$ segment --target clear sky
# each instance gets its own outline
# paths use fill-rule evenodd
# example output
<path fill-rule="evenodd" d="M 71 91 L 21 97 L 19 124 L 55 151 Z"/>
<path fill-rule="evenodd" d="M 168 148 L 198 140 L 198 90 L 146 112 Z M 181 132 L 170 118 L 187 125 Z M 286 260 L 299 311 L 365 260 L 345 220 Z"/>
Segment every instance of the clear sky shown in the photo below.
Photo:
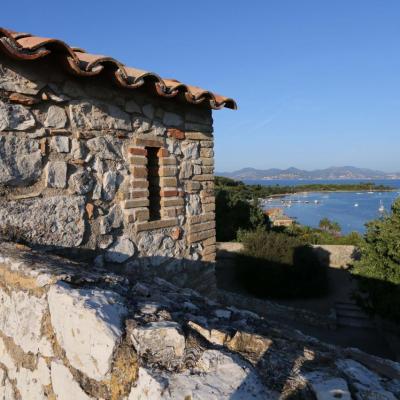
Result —
<path fill-rule="evenodd" d="M 226 171 L 248 166 L 262 168 L 294 166 L 309 169 L 343 165 L 350 165 L 400 172 L 400 0 L 255 0 L 249 1 L 223 0 L 113 1 L 1 0 L 0 25 L 11 29 L 64 39 L 67 43 L 84 48 L 90 52 L 111 55 L 128 65 L 153 71 L 161 75 L 206 88 L 237 99 L 239 111 L 226 110 L 214 112 L 216 144 L 216 167 L 218 171 Z"/>

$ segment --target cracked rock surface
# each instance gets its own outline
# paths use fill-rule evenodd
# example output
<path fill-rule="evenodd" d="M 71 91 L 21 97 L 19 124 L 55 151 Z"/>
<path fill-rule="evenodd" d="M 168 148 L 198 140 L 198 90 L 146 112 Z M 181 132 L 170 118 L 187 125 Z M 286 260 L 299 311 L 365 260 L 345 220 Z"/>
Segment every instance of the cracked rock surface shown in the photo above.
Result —
<path fill-rule="evenodd" d="M 200 295 L 192 289 L 182 289 L 160 278 L 131 280 L 103 269 L 38 252 L 14 243 L 4 242 L 0 244 L 0 399 L 122 399 L 126 400 L 199 399 L 348 399 L 362 400 L 377 399 L 394 400 L 400 397 L 400 364 L 363 353 L 356 349 L 339 348 L 267 321 L 253 313 L 233 307 L 227 308 Z"/>

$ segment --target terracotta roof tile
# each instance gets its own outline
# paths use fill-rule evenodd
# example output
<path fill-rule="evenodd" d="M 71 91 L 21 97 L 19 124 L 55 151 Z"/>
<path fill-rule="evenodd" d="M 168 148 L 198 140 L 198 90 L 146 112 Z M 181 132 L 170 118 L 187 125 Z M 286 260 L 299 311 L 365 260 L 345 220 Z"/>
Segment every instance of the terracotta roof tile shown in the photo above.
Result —
<path fill-rule="evenodd" d="M 227 108 L 236 109 L 237 105 L 234 100 L 194 86 L 187 85 L 173 79 L 163 79 L 155 73 L 125 66 L 114 58 L 101 55 L 90 54 L 79 48 L 71 47 L 61 40 L 49 38 L 44 38 L 25 33 L 19 33 L 0 27 L 0 50 L 13 58 L 26 61 L 41 59 L 53 53 L 58 56 L 62 64 L 70 73 L 81 76 L 95 76 L 105 71 L 112 77 L 114 82 L 120 87 L 133 89 L 145 86 L 161 97 L 173 98 L 178 96 L 192 104 L 201 104 L 214 109 Z"/>

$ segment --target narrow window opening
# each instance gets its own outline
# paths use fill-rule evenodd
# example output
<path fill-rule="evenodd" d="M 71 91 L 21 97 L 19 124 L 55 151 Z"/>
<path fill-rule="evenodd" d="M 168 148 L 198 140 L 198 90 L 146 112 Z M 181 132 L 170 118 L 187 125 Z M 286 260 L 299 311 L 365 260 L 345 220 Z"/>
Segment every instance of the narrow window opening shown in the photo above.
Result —
<path fill-rule="evenodd" d="M 161 219 L 161 191 L 159 171 L 159 159 L 158 154 L 159 148 L 151 147 L 147 147 L 148 169 L 149 195 L 149 212 L 150 220 L 157 220 Z"/>

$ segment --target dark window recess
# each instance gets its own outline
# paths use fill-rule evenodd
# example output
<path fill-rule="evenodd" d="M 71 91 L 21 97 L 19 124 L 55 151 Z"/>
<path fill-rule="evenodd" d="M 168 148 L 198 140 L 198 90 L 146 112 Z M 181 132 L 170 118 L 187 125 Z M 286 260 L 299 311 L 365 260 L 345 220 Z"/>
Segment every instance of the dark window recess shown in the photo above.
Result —
<path fill-rule="evenodd" d="M 150 220 L 157 220 L 161 219 L 161 192 L 159 170 L 159 158 L 157 154 L 159 149 L 160 148 L 149 147 L 147 148 L 148 166 L 149 196 L 149 208 Z"/>

